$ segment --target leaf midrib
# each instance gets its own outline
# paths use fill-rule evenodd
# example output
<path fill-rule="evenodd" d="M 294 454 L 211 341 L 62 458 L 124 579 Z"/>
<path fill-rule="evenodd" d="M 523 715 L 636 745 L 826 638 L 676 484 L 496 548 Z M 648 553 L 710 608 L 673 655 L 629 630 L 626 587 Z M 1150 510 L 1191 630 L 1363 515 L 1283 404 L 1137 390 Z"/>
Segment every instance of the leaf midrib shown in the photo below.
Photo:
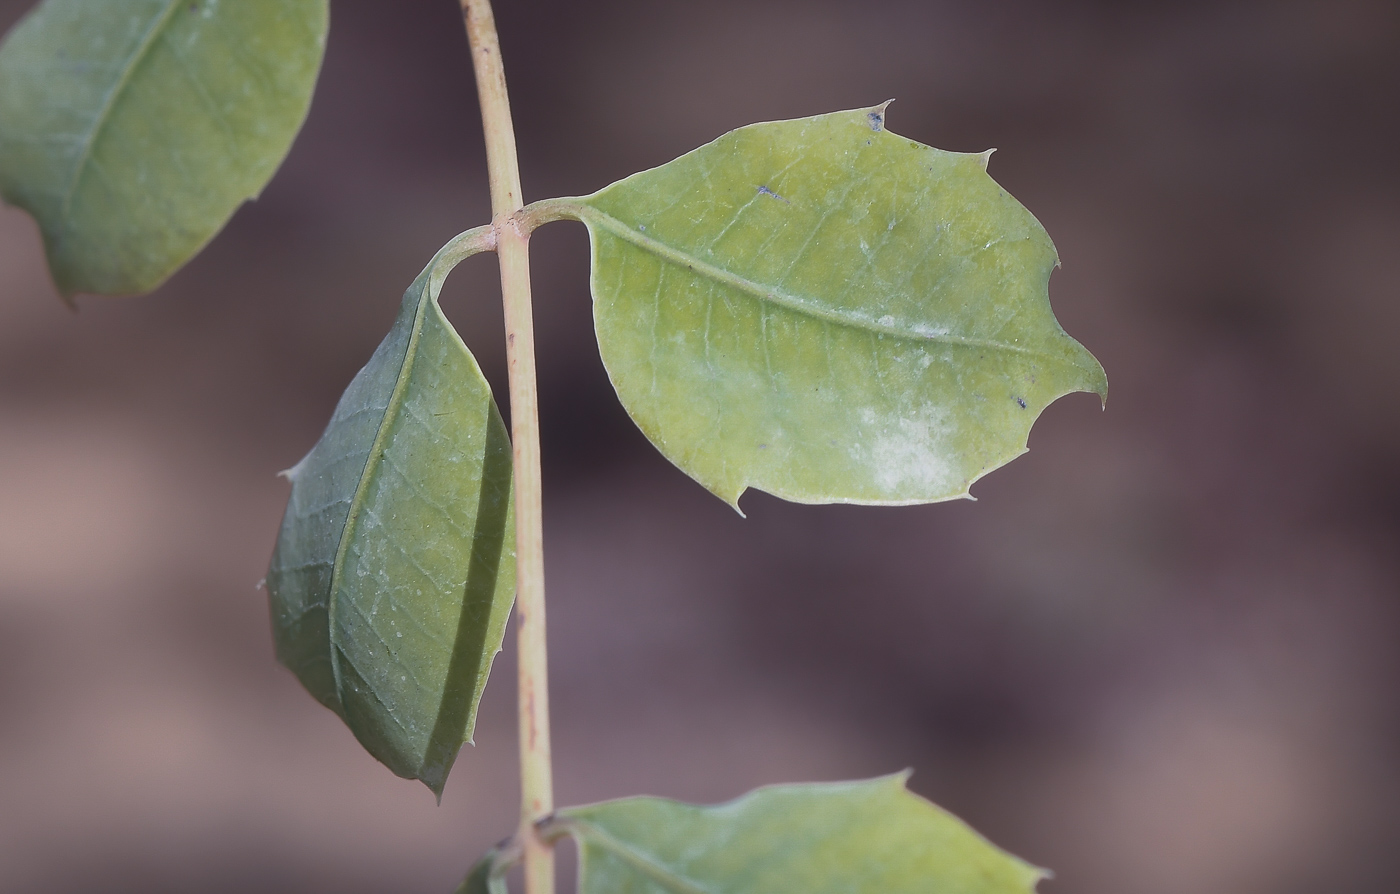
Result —
<path fill-rule="evenodd" d="M 357 527 L 369 489 L 369 482 L 381 461 L 392 419 L 396 416 L 411 377 L 411 369 L 418 345 L 425 308 L 431 299 L 428 290 L 428 283 L 424 283 L 415 312 L 410 336 L 393 389 L 376 432 L 352 497 L 333 563 L 327 603 L 328 632 L 331 640 L 330 658 L 337 698 L 344 709 L 342 694 L 343 678 L 337 653 L 340 648 L 336 631 L 338 597 L 348 547 Z"/>
<path fill-rule="evenodd" d="M 711 889 L 678 874 L 660 863 L 652 856 L 633 847 L 611 835 L 592 823 L 571 816 L 568 820 L 568 828 L 580 838 L 613 854 L 653 880 L 669 887 L 678 894 L 718 894 Z"/>
<path fill-rule="evenodd" d="M 86 171 L 94 146 L 122 93 L 136 71 L 148 56 L 157 39 L 161 35 L 173 14 L 179 8 L 181 0 L 170 0 L 165 9 L 154 21 L 131 56 L 121 74 L 107 94 L 84 139 L 82 150 L 72 172 L 71 180 L 65 193 L 61 209 L 65 219 L 70 212 L 73 199 Z"/>
<path fill-rule="evenodd" d="M 383 459 L 383 449 L 391 423 L 402 405 L 422 331 L 425 312 L 430 304 L 435 306 L 444 279 L 454 266 L 466 257 L 486 249 L 492 231 L 488 225 L 461 233 L 440 250 L 412 288 L 420 288 L 410 335 L 396 380 L 355 488 L 333 562 L 327 602 L 327 624 L 330 641 L 330 658 L 337 699 L 344 708 L 341 696 L 343 681 L 337 652 L 341 649 L 336 634 L 338 596 L 348 545 L 355 532 L 366 498 L 369 479 Z M 378 692 L 370 692 L 378 700 Z"/>
<path fill-rule="evenodd" d="M 924 333 L 902 326 L 885 324 L 858 314 L 815 305 L 805 299 L 767 288 L 749 279 L 705 261 L 643 233 L 592 205 L 581 203 L 576 208 L 584 224 L 595 225 L 667 262 L 736 289 L 757 299 L 814 319 L 846 328 L 922 343 L 932 342 L 956 346 L 994 350 L 1059 360 L 1063 359 L 1050 353 L 1003 341 L 945 334 Z"/>

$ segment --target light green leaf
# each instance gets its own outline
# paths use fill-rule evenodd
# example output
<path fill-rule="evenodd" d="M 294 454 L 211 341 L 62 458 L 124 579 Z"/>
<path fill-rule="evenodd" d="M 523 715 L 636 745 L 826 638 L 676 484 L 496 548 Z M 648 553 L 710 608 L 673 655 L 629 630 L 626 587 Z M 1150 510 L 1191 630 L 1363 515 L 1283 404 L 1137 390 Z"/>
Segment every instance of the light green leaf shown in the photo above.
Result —
<path fill-rule="evenodd" d="M 306 116 L 323 53 L 328 23 L 328 0 L 45 0 L 12 30 L 0 51 L 0 196 L 34 215 L 41 228 L 54 281 L 66 297 L 78 292 L 122 294 L 153 290 L 212 238 L 242 202 L 257 195 L 275 172 Z"/>
<path fill-rule="evenodd" d="M 908 773 L 866 781 L 765 787 L 720 806 L 697 806 L 651 797 L 631 798 L 559 811 L 553 825 L 575 838 L 579 846 L 580 894 L 1028 894 L 1046 873 L 996 848 L 948 813 L 904 788 Z"/>
<path fill-rule="evenodd" d="M 594 314 L 602 358 L 622 402 L 640 428 L 673 463 L 734 506 L 748 485 L 799 502 L 912 504 L 966 496 L 972 481 L 1023 453 L 1029 429 L 1043 408 L 1066 392 L 1089 391 L 1106 396 L 1106 377 L 1097 361 L 1059 327 L 1048 301 L 1048 279 L 1058 255 L 1036 219 L 986 174 L 987 155 L 939 151 L 886 131 L 882 107 L 744 127 L 661 167 L 626 178 L 588 197 L 556 203 L 586 224 L 592 238 Z"/>
<path fill-rule="evenodd" d="M 422 779 L 438 796 L 462 742 L 470 740 L 478 704 L 514 598 L 515 577 L 510 444 L 501 416 L 479 367 L 436 303 L 443 279 L 459 259 L 481 249 L 484 230 L 467 233 L 443 249 L 406 292 L 400 314 L 391 331 L 347 389 L 319 443 L 287 475 L 294 484 L 268 575 L 277 654 L 315 697 L 341 716 L 367 750 L 400 776 Z"/>

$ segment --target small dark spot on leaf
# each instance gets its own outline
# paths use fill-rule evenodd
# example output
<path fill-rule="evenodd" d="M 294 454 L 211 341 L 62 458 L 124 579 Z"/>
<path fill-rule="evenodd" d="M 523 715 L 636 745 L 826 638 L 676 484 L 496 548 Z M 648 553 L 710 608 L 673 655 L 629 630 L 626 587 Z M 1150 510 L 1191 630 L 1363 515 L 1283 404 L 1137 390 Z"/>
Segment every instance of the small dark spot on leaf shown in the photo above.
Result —
<path fill-rule="evenodd" d="M 1027 403 L 1023 398 L 1018 396 L 1015 399 L 1018 405 L 1023 409 L 1027 409 Z"/>
<path fill-rule="evenodd" d="M 778 194 L 765 185 L 760 185 L 756 188 L 760 194 L 769 196 L 782 202 L 790 205 L 791 203 L 788 199 Z"/>
<path fill-rule="evenodd" d="M 881 132 L 884 122 L 884 115 L 882 110 L 876 110 L 868 113 L 868 119 L 871 129 L 876 132 Z"/>
<path fill-rule="evenodd" d="M 864 144 L 868 146 L 872 145 L 872 141 L 870 140 L 866 140 Z"/>
<path fill-rule="evenodd" d="M 759 444 L 758 447 L 759 450 L 764 450 L 768 448 L 768 444 Z"/>

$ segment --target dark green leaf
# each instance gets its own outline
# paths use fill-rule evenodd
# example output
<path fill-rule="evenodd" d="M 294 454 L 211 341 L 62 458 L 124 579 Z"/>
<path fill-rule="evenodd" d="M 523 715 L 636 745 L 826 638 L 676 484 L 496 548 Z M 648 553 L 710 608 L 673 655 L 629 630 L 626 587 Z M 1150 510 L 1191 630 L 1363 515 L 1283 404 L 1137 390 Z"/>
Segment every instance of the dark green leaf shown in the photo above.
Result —
<path fill-rule="evenodd" d="M 1045 405 L 1071 391 L 1106 393 L 1106 379 L 1098 361 L 1061 329 L 1050 308 L 1047 286 L 1057 253 L 1038 221 L 986 174 L 987 155 L 939 151 L 885 131 L 882 107 L 744 127 L 661 167 L 629 177 L 570 205 L 591 231 L 596 328 L 603 360 L 625 409 L 669 460 L 732 505 L 749 485 L 794 501 L 910 504 L 967 496 L 971 482 L 1023 453 L 1029 429 Z"/>
<path fill-rule="evenodd" d="M 580 894 L 1027 894 L 1047 874 L 994 847 L 953 816 L 905 789 L 907 773 L 868 781 L 764 787 L 725 805 L 702 807 L 651 797 L 632 798 L 559 811 L 555 825 L 578 840 L 580 856 Z"/>
<path fill-rule="evenodd" d="M 474 248 L 475 232 L 446 247 L 410 287 L 393 328 L 345 392 L 322 439 L 288 475 L 294 484 L 268 576 L 278 656 L 317 698 L 341 716 L 367 750 L 401 776 L 420 779 L 438 795 L 462 742 L 470 740 L 478 703 L 513 603 L 515 578 L 510 445 L 502 419 L 479 367 L 436 303 L 442 281 L 455 262 Z"/>
<path fill-rule="evenodd" d="M 285 156 L 306 115 L 323 53 L 328 22 L 328 0 L 45 0 L 10 33 L 0 51 L 0 196 L 30 212 L 40 224 L 54 280 L 65 296 L 78 292 L 113 294 L 145 292 L 155 288 L 211 239 L 243 201 L 258 195 Z"/>
<path fill-rule="evenodd" d="M 456 890 L 455 894 L 509 894 L 504 876 L 503 851 L 499 848 L 493 848 L 474 866 Z M 513 862 L 519 854 L 512 854 L 506 862 Z"/>

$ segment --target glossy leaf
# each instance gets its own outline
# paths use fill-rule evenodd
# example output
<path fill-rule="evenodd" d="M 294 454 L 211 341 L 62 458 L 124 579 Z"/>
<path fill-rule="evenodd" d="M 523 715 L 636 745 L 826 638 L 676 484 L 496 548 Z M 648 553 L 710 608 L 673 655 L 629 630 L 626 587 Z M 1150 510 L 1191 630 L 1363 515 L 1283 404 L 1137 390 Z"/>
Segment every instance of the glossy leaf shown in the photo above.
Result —
<path fill-rule="evenodd" d="M 477 364 L 436 303 L 446 271 L 471 247 L 467 237 L 444 249 L 410 287 L 391 331 L 346 390 L 324 435 L 308 455 L 286 474 L 294 484 L 268 575 L 277 654 L 316 698 L 339 714 L 369 752 L 401 776 L 420 779 L 438 795 L 462 742 L 470 740 L 477 707 L 513 601 L 515 576 L 510 444 L 501 416 Z"/>
<path fill-rule="evenodd" d="M 559 811 L 554 825 L 575 838 L 579 846 L 580 894 L 1029 894 L 1045 873 L 996 848 L 948 813 L 905 789 L 906 773 L 867 781 L 766 787 L 720 806 L 697 806 L 646 796 Z"/>
<path fill-rule="evenodd" d="M 887 132 L 882 107 L 743 127 L 666 165 L 634 175 L 573 203 L 571 209 L 589 228 L 593 249 L 592 288 L 600 353 L 620 399 L 640 428 L 671 461 L 732 505 L 749 485 L 794 501 L 905 504 L 966 497 L 972 481 L 1023 453 L 1029 429 L 1045 405 L 1071 391 L 1107 392 L 1099 363 L 1058 325 L 1048 301 L 1048 279 L 1058 260 L 1053 244 L 1035 218 L 986 174 L 988 155 L 943 152 Z"/>
<path fill-rule="evenodd" d="M 306 116 L 323 53 L 328 24 L 328 0 L 45 0 L 14 28 L 0 50 L 0 192 L 6 201 L 30 211 L 40 224 L 54 280 L 65 296 L 80 292 L 115 294 L 146 292 L 156 287 L 211 239 L 243 201 L 256 196 L 275 172 Z"/>

